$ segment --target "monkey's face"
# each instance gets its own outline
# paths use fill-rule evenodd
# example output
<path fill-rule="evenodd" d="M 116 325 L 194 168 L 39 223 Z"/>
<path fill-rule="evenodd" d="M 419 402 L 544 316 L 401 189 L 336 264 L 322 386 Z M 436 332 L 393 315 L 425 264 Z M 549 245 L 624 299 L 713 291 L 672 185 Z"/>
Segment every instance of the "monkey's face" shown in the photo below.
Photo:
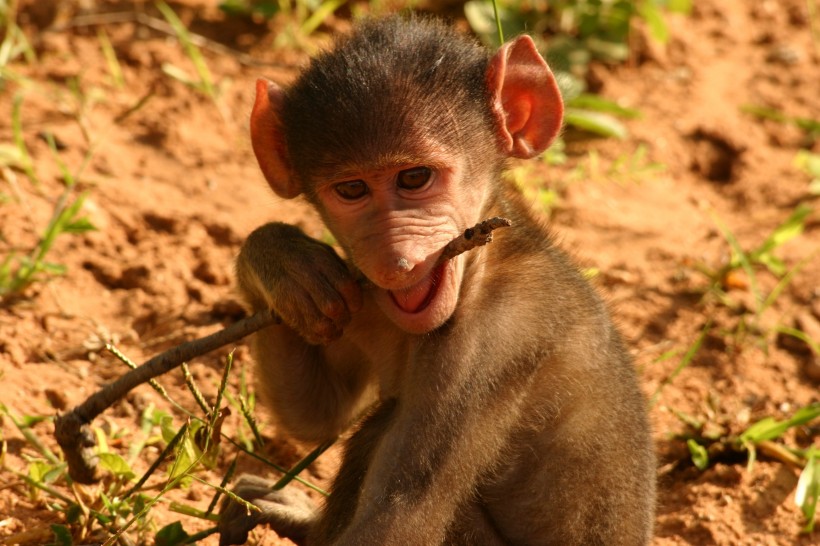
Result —
<path fill-rule="evenodd" d="M 388 318 L 405 331 L 417 334 L 426 333 L 442 325 L 455 312 L 465 264 L 460 257 L 441 263 L 439 258 L 444 247 L 467 227 L 474 225 L 480 218 L 487 185 L 471 175 L 467 185 L 464 165 L 441 149 L 424 154 L 423 161 L 400 162 L 374 169 L 342 169 L 334 176 L 316 185 L 312 198 L 329 228 L 355 265 L 373 285 L 375 300 Z"/>
<path fill-rule="evenodd" d="M 443 266 L 438 259 L 447 243 L 485 216 L 492 204 L 489 190 L 506 157 L 531 158 L 543 151 L 560 130 L 563 108 L 555 79 L 530 38 L 523 36 L 506 44 L 491 58 L 477 44 L 435 32 L 422 41 L 401 31 L 381 32 L 376 26 L 374 35 L 365 30 L 326 55 L 320 55 L 286 92 L 271 82 L 257 81 L 257 96 L 251 117 L 251 137 L 255 154 L 271 188 L 284 199 L 306 194 L 353 262 L 375 287 L 375 297 L 387 317 L 407 332 L 426 333 L 442 325 L 456 310 L 464 270 L 463 257 Z"/>

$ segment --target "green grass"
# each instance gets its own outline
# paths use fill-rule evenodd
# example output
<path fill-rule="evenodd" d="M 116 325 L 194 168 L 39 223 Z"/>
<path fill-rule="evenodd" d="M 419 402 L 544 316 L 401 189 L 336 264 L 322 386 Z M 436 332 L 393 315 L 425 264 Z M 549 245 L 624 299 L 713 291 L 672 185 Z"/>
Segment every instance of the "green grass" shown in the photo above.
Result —
<path fill-rule="evenodd" d="M 557 78 L 566 105 L 565 122 L 569 128 L 597 136 L 624 139 L 629 133 L 618 117 L 634 118 L 640 114 L 635 110 L 624 108 L 599 96 L 586 93 L 585 76 L 592 61 L 596 60 L 614 63 L 624 63 L 630 56 L 630 39 L 636 19 L 644 21 L 652 38 L 664 42 L 669 38 L 664 12 L 688 13 L 691 9 L 691 0 L 640 0 L 633 2 L 615 2 L 583 0 L 560 0 L 552 2 L 534 3 L 523 0 L 471 0 L 466 3 L 464 13 L 471 27 L 488 47 L 496 47 L 503 42 L 504 37 L 527 33 L 534 36 Z"/>
<path fill-rule="evenodd" d="M 0 261 L 0 298 L 4 299 L 19 295 L 31 285 L 52 276 L 65 274 L 66 268 L 62 265 L 48 259 L 58 238 L 64 235 L 77 235 L 96 229 L 83 213 L 82 207 L 87 194 L 76 192 L 77 179 L 61 159 L 53 138 L 46 135 L 53 158 L 62 174 L 64 188 L 55 203 L 51 217 L 35 245 L 28 252 L 10 251 Z M 15 98 L 12 124 L 15 142 L 21 157 L 25 158 L 20 166 L 34 184 L 38 183 L 38 178 L 34 171 L 33 162 L 27 152 L 23 138 L 19 115 L 22 99 Z"/>
<path fill-rule="evenodd" d="M 706 293 L 714 296 L 717 301 L 735 310 L 740 309 L 732 300 L 725 289 L 726 279 L 732 272 L 743 271 L 748 279 L 754 303 L 750 319 L 747 311 L 741 309 L 737 325 L 731 335 L 741 337 L 750 332 L 765 351 L 773 341 L 773 334 L 785 334 L 801 340 L 816 354 L 820 354 L 820 340 L 813 340 L 801 330 L 779 324 L 767 331 L 760 324 L 761 315 L 774 304 L 794 278 L 820 252 L 817 248 L 790 269 L 777 254 L 778 249 L 802 233 L 813 209 L 802 203 L 760 243 L 750 248 L 744 248 L 726 224 L 713 211 L 712 218 L 730 250 L 730 257 L 725 264 L 715 269 L 699 267 L 710 281 Z M 820 499 L 820 478 L 817 447 L 798 447 L 786 436 L 790 431 L 817 423 L 820 418 L 820 405 L 815 403 L 800 409 L 786 419 L 779 420 L 767 415 L 735 435 L 728 433 L 731 417 L 724 416 L 725 422 L 701 422 L 688 416 L 677 413 L 689 431 L 678 437 L 686 443 L 693 465 L 700 470 L 705 470 L 713 464 L 715 459 L 725 459 L 727 453 L 747 453 L 747 471 L 752 472 L 760 450 L 765 451 L 769 457 L 800 468 L 801 473 L 795 495 L 795 502 L 803 514 L 805 522 L 804 532 L 813 532 L 816 523 L 818 499 Z M 720 335 L 711 319 L 702 330 L 700 336 L 689 348 L 677 367 L 660 385 L 651 398 L 651 404 L 656 403 L 664 388 L 690 364 L 700 348 L 706 335 L 712 333 Z M 769 293 L 763 294 L 759 277 L 762 270 L 775 277 L 778 281 Z M 717 412 L 712 410 L 706 413 L 714 416 Z"/>
<path fill-rule="evenodd" d="M 813 210 L 808 204 L 800 203 L 787 218 L 780 224 L 759 244 L 751 248 L 743 248 L 734 234 L 714 211 L 710 214 L 730 249 L 730 257 L 721 267 L 711 268 L 701 263 L 695 267 L 708 278 L 708 284 L 704 291 L 705 301 L 712 300 L 732 310 L 736 318 L 735 324 L 724 333 L 734 338 L 734 348 L 742 348 L 746 341 L 750 341 L 766 353 L 778 335 L 788 335 L 806 343 L 814 350 L 819 340 L 811 340 L 804 332 L 781 323 L 767 325 L 763 318 L 767 310 L 771 309 L 797 275 L 820 254 L 820 247 L 816 247 L 790 269 L 777 254 L 778 249 L 802 233 L 806 223 Z M 741 271 L 748 281 L 748 290 L 753 298 L 751 310 L 739 304 L 730 292 L 733 276 Z M 774 287 L 764 294 L 760 276 L 764 271 L 776 279 Z"/>
<path fill-rule="evenodd" d="M 22 57 L 30 64 L 36 62 L 36 55 L 27 37 L 17 23 L 17 2 L 6 0 L 0 0 L 0 31 L 3 35 L 0 44 L 0 93 L 6 89 L 9 83 L 24 80 L 9 66 L 16 60 Z"/>
<path fill-rule="evenodd" d="M 169 63 L 163 63 L 162 69 L 167 75 L 203 93 L 217 104 L 219 98 L 217 86 L 211 73 L 206 61 L 199 48 L 192 40 L 190 33 L 178 16 L 168 4 L 161 0 L 154 3 L 173 29 L 178 40 L 194 68 L 197 78 L 192 78 L 183 70 Z"/>
<path fill-rule="evenodd" d="M 348 0 L 225 0 L 219 3 L 220 10 L 233 16 L 242 17 L 260 17 L 270 19 L 278 16 L 284 23 L 284 27 L 278 34 L 274 42 L 276 48 L 294 48 L 313 51 L 315 46 L 309 38 L 315 34 L 328 20 L 336 11 L 348 4 Z M 367 9 L 372 13 L 377 13 L 383 9 L 380 2 L 376 1 L 367 4 Z M 354 4 L 350 9 L 354 16 L 363 8 Z"/>
<path fill-rule="evenodd" d="M 101 50 L 105 58 L 106 62 L 113 86 L 118 89 L 122 89 L 125 85 L 125 79 L 122 68 L 114 48 L 104 28 L 99 28 L 97 34 Z"/>
<path fill-rule="evenodd" d="M 808 188 L 808 193 L 813 196 L 820 196 L 820 154 L 812 153 L 806 150 L 800 150 L 795 157 L 795 167 L 810 177 Z"/>
<path fill-rule="evenodd" d="M 788 437 L 788 433 L 794 429 L 803 428 L 820 421 L 820 402 L 798 409 L 789 417 L 779 420 L 769 416 L 760 419 L 735 436 L 727 433 L 722 425 L 713 426 L 710 430 L 720 430 L 720 434 L 704 436 L 702 431 L 707 430 L 707 423 L 694 423 L 690 418 L 685 421 L 691 431 L 682 435 L 690 452 L 693 465 L 701 471 L 705 470 L 713 464 L 713 458 L 721 458 L 732 452 L 747 453 L 747 471 L 753 473 L 759 450 L 765 450 L 771 457 L 800 468 L 801 472 L 795 491 L 794 501 L 803 514 L 805 523 L 803 531 L 807 533 L 813 532 L 816 524 L 818 502 L 820 498 L 820 450 L 816 446 L 796 447 Z"/>
<path fill-rule="evenodd" d="M 687 367 L 691 365 L 701 348 L 706 337 L 710 333 L 712 326 L 712 321 L 708 321 L 703 327 L 695 340 L 691 343 L 673 371 L 664 378 L 660 383 L 649 399 L 648 405 L 650 409 L 656 405 L 662 395 L 664 389 L 671 385 L 674 381 Z M 654 361 L 656 364 L 676 357 L 680 352 L 676 349 L 664 353 Z"/>
<path fill-rule="evenodd" d="M 807 138 L 811 141 L 813 141 L 820 137 L 820 121 L 815 119 L 788 115 L 779 110 L 768 107 L 753 105 L 746 105 L 741 110 L 758 118 L 776 121 L 785 124 L 797 127 L 805 132 Z"/>

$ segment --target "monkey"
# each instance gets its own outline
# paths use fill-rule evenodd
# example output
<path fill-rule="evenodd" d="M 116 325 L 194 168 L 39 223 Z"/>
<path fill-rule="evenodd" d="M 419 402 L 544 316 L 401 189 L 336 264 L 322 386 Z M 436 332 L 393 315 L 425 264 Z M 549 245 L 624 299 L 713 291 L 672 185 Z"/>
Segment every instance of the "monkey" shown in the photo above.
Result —
<path fill-rule="evenodd" d="M 223 504 L 219 525 L 221 544 L 241 544 L 255 525 L 263 523 L 300 545 L 645 545 L 652 539 L 655 500 L 655 461 L 645 404 L 630 357 L 603 301 L 556 242 L 551 230 L 502 174 L 511 159 L 537 157 L 562 130 L 563 102 L 553 74 L 529 36 L 518 36 L 493 53 L 439 20 L 415 15 L 360 21 L 329 50 L 315 57 L 287 88 L 259 79 L 250 124 L 251 144 L 265 179 L 277 195 L 288 200 L 302 196 L 319 214 L 341 252 L 290 225 L 272 222 L 253 231 L 242 245 L 235 265 L 239 290 L 251 310 L 272 309 L 283 321 L 255 334 L 252 343 L 260 396 L 269 406 L 280 431 L 305 444 L 320 444 L 348 432 L 338 473 L 321 508 L 296 486 L 274 491 L 264 477 L 242 476 L 233 491 L 260 509 L 252 512 L 230 499 Z M 499 231 L 494 242 L 442 262 L 439 257 L 447 243 L 477 221 L 497 215 L 511 220 L 512 226 Z"/>

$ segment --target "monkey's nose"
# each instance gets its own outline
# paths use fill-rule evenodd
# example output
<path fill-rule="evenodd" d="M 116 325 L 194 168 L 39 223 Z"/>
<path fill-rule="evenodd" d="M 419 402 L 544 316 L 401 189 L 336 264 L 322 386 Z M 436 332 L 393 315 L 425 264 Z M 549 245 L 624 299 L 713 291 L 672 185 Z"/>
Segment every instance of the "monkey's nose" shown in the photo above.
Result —
<path fill-rule="evenodd" d="M 398 285 L 402 286 L 406 284 L 411 277 L 416 265 L 412 260 L 405 256 L 400 256 L 392 260 L 392 265 L 387 266 L 383 273 L 383 286 L 388 287 L 393 287 Z"/>

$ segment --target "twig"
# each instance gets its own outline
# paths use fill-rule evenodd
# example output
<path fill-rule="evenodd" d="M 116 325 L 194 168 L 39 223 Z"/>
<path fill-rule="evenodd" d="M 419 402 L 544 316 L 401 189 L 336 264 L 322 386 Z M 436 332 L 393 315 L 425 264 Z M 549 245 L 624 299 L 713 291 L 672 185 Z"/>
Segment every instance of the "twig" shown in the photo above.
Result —
<path fill-rule="evenodd" d="M 267 326 L 280 322 L 279 318 L 270 310 L 261 311 L 209 336 L 181 344 L 156 356 L 104 387 L 70 412 L 59 416 L 55 420 L 55 436 L 65 455 L 71 477 L 77 482 L 87 484 L 96 483 L 99 479 L 97 471 L 97 458 L 93 451 L 95 445 L 94 436 L 87 424 L 135 387 L 169 371 L 187 361 L 239 340 Z M 491 242 L 493 230 L 512 225 L 509 220 L 496 217 L 481 222 L 447 244 L 442 253 L 441 261 L 449 260 L 462 253 Z"/>
<path fill-rule="evenodd" d="M 493 240 L 492 231 L 502 227 L 508 227 L 512 225 L 511 221 L 505 218 L 498 217 L 494 217 L 476 224 L 474 227 L 466 229 L 464 233 L 447 244 L 439 261 L 445 261 L 451 259 L 460 254 L 476 247 L 485 245 Z"/>
<path fill-rule="evenodd" d="M 757 447 L 761 453 L 790 466 L 795 469 L 802 470 L 805 465 L 805 461 L 790 451 L 784 446 L 769 440 L 765 440 L 758 442 Z"/>
<path fill-rule="evenodd" d="M 206 337 L 184 343 L 156 356 L 137 368 L 127 373 L 114 382 L 106 386 L 68 413 L 58 416 L 55 421 L 55 436 L 65 455 L 69 468 L 69 474 L 75 481 L 86 484 L 95 483 L 99 478 L 96 471 L 96 457 L 92 450 L 95 444 L 93 434 L 87 425 L 97 416 L 138 385 L 174 369 L 182 363 L 221 347 L 239 340 L 252 333 L 277 322 L 278 318 L 269 309 L 257 313 Z"/>

